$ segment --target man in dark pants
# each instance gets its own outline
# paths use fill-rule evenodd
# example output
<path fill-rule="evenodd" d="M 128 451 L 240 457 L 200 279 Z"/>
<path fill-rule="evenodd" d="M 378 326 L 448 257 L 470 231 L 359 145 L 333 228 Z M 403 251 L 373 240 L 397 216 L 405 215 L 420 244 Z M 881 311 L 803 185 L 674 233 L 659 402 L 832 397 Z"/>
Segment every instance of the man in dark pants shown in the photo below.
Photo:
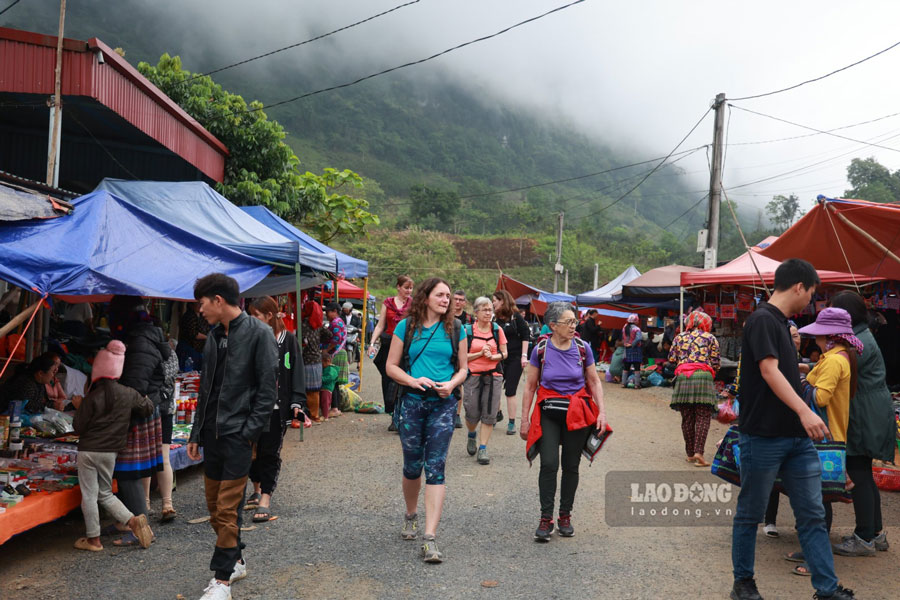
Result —
<path fill-rule="evenodd" d="M 827 426 L 800 397 L 800 378 L 795 346 L 789 330 L 788 317 L 803 311 L 820 281 L 813 265 L 800 259 L 789 259 L 781 264 L 775 272 L 775 290 L 768 302 L 762 302 L 745 323 L 741 359 L 740 457 L 741 487 L 733 523 L 732 555 L 734 582 L 730 597 L 734 600 L 762 600 L 754 579 L 755 548 L 758 526 L 762 520 L 775 479 L 780 474 L 796 518 L 799 540 L 811 572 L 811 580 L 817 599 L 849 600 L 854 598 L 853 592 L 838 585 L 821 494 L 821 465 L 813 441 L 830 437 Z"/>
<path fill-rule="evenodd" d="M 215 573 L 200 600 L 231 600 L 230 582 L 246 577 L 247 569 L 242 558 L 240 532 L 245 488 L 252 461 L 253 445 L 268 426 L 277 397 L 276 387 L 278 352 L 276 341 L 269 326 L 243 312 L 239 306 L 239 288 L 235 280 L 223 274 L 210 274 L 196 281 L 194 288 L 195 297 L 200 303 L 200 312 L 212 327 L 206 341 L 197 410 L 187 452 L 193 460 L 200 460 L 199 447 L 203 447 L 205 493 L 211 524 L 218 536 L 209 568 Z"/>

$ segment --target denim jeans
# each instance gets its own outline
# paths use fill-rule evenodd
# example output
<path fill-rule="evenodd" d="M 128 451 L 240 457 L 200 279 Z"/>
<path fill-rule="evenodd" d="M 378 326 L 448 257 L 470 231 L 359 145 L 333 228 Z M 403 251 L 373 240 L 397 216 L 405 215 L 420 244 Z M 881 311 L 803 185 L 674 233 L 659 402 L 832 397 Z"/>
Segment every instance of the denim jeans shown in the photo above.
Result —
<path fill-rule="evenodd" d="M 741 434 L 739 441 L 741 484 L 733 526 L 732 558 L 734 579 L 746 579 L 754 577 L 755 548 L 758 525 L 763 519 L 770 493 L 775 479 L 780 474 L 796 520 L 799 540 L 811 572 L 811 584 L 821 595 L 832 595 L 836 589 L 838 581 L 835 575 L 831 545 L 825 523 L 825 513 L 821 492 L 821 467 L 817 451 L 809 438 L 769 437 Z"/>

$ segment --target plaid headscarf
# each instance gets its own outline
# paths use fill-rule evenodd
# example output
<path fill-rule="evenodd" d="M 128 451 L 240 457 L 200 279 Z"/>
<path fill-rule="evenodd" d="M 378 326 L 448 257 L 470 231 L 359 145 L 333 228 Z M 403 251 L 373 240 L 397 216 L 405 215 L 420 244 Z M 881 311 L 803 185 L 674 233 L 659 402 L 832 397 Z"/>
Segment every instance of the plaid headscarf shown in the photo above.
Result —
<path fill-rule="evenodd" d="M 712 320 L 710 316 L 701 310 L 695 310 L 688 315 L 686 329 L 687 331 L 698 328 L 705 332 L 710 332 L 712 327 Z"/>

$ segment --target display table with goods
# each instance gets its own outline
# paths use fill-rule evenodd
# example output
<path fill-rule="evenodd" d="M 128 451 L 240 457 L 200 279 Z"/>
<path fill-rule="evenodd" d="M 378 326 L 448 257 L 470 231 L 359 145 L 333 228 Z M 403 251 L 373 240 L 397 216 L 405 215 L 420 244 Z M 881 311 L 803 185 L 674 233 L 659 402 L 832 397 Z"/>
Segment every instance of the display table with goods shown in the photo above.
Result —
<path fill-rule="evenodd" d="M 22 458 L 0 458 L 0 536 L 0 545 L 15 535 L 62 517 L 81 505 L 81 493 L 78 484 L 76 463 L 77 451 L 72 444 L 32 440 L 26 442 Z"/>

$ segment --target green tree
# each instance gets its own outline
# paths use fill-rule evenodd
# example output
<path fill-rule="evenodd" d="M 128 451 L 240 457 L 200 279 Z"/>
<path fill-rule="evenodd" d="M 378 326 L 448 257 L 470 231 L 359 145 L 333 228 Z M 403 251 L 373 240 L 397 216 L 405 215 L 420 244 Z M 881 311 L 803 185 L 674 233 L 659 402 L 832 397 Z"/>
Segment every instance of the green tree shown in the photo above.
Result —
<path fill-rule="evenodd" d="M 440 231 L 450 231 L 460 208 L 460 199 L 456 192 L 440 190 L 419 184 L 410 188 L 409 197 L 411 202 L 410 215 L 413 225 L 425 229 Z"/>
<path fill-rule="evenodd" d="M 259 102 L 246 103 L 242 97 L 225 90 L 208 76 L 197 76 L 183 69 L 180 58 L 163 54 L 156 67 L 144 62 L 138 63 L 138 70 L 222 142 L 230 150 L 225 162 L 225 179 L 216 189 L 234 203 L 240 205 L 263 205 L 287 220 L 301 224 L 326 240 L 339 234 L 364 234 L 368 225 L 378 224 L 378 217 L 368 212 L 368 201 L 337 192 L 347 188 L 359 188 L 363 185 L 360 176 L 348 170 L 325 169 L 321 175 L 299 171 L 300 161 L 288 145 L 284 143 L 285 132 L 277 122 L 268 120 Z"/>
<path fill-rule="evenodd" d="M 845 197 L 884 203 L 900 201 L 900 170 L 892 173 L 872 157 L 865 159 L 853 159 L 847 169 L 847 178 L 853 187 L 844 193 Z"/>
<path fill-rule="evenodd" d="M 804 211 L 800 210 L 799 199 L 794 193 L 788 196 L 776 195 L 766 206 L 766 212 L 773 224 L 778 228 L 783 231 L 790 227 L 796 219 L 803 215 Z"/>

